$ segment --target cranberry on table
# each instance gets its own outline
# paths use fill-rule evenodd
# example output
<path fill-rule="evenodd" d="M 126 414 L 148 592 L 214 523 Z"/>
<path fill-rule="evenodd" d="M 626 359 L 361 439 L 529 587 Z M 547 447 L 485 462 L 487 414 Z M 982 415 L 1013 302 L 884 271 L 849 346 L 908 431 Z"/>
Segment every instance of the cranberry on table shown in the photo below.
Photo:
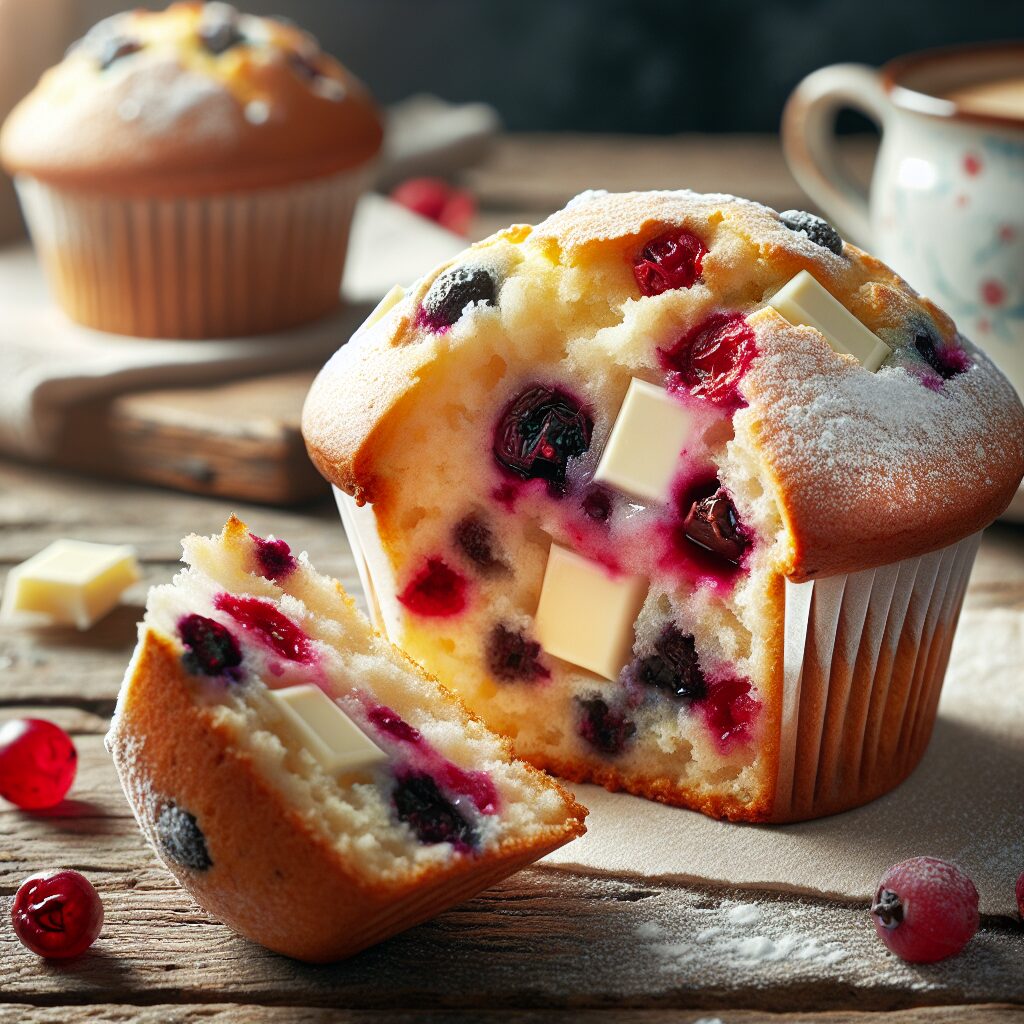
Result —
<path fill-rule="evenodd" d="M 90 947 L 100 934 L 104 917 L 102 902 L 94 887 L 81 873 L 71 870 L 55 870 L 31 876 L 23 882 L 16 894 L 12 911 L 12 920 L 15 932 L 22 944 L 37 955 L 52 959 L 68 959 L 78 956 Z"/>
<path fill-rule="evenodd" d="M 0 729 L 0 796 L 24 810 L 38 810 L 52 807 L 61 802 L 73 783 L 77 767 L 77 751 L 70 737 L 60 728 L 51 722 L 40 719 L 17 719 L 6 722 Z"/>
<path fill-rule="evenodd" d="M 936 962 L 959 953 L 975 933 L 979 925 L 978 894 L 972 880 L 953 864 L 932 857 L 916 857 L 896 865 L 888 870 L 880 881 L 871 910 L 876 932 L 886 946 L 905 961 L 916 963 Z"/>
<path fill-rule="evenodd" d="M 471 192 L 455 187 L 438 178 L 420 177 L 406 180 L 393 189 L 391 195 L 392 200 L 423 217 L 432 220 L 456 234 L 466 235 L 476 212 L 476 202 Z"/>

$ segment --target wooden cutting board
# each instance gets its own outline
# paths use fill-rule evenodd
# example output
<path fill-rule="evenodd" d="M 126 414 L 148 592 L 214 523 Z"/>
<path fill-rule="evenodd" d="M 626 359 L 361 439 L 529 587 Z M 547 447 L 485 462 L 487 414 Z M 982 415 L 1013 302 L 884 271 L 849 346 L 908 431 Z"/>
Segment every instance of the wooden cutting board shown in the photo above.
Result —
<path fill-rule="evenodd" d="M 202 388 L 194 387 L 147 391 L 83 405 L 68 415 L 57 461 L 60 466 L 96 475 L 151 483 L 200 494 L 285 506 L 303 503 L 328 493 L 328 487 L 308 459 L 300 432 L 301 407 L 316 371 L 312 368 Z"/>

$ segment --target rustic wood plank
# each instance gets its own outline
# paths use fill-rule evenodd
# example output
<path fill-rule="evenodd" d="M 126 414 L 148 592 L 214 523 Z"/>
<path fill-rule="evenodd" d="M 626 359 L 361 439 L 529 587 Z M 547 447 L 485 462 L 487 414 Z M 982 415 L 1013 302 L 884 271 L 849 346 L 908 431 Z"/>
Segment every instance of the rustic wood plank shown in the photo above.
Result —
<path fill-rule="evenodd" d="M 371 1024 L 382 1019 L 375 1011 L 357 1011 L 294 1006 L 286 1008 L 236 1004 L 153 1005 L 145 1006 L 106 1004 L 76 1007 L 28 1007 L 18 1004 L 0 1004 L 0 1024 L 64 1024 L 71 1020 L 84 1024 L 252 1024 Z M 748 1024 L 772 1024 L 783 1021 L 799 1024 L 1014 1024 L 1024 1019 L 1024 1008 L 992 1005 L 982 1006 L 925 1007 L 893 1012 L 831 1012 L 804 1014 L 777 1014 L 746 1010 L 689 1010 L 573 1009 L 571 1020 L 583 1024 Z M 428 1010 L 390 1011 L 387 1016 L 388 1024 L 566 1024 L 566 1010 Z"/>

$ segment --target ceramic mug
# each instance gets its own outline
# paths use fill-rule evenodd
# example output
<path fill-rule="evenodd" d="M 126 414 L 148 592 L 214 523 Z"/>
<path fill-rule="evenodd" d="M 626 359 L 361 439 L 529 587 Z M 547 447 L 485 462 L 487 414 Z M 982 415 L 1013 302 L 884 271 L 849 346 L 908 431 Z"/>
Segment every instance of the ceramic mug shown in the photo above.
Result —
<path fill-rule="evenodd" d="M 797 181 L 847 239 L 878 254 L 920 292 L 932 298 L 952 315 L 962 332 L 987 351 L 1024 395 L 1024 42 L 925 52 L 900 58 L 879 69 L 847 63 L 824 68 L 803 79 L 789 99 L 783 117 L 782 138 L 787 160 Z M 861 110 L 879 126 L 882 136 L 868 197 L 845 171 L 838 158 L 833 124 L 840 108 Z"/>

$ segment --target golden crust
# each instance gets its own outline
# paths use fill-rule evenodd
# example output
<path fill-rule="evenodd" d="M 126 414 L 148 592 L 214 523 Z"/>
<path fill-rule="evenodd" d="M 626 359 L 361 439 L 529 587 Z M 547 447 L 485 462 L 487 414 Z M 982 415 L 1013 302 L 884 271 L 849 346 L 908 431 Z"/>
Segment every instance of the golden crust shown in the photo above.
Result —
<path fill-rule="evenodd" d="M 186 1 L 161 12 L 132 11 L 104 22 L 94 32 L 123 35 L 144 42 L 143 49 L 101 71 L 97 58 L 97 44 L 84 43 L 71 51 L 11 113 L 0 136 L 0 157 L 10 174 L 26 174 L 65 188 L 120 195 L 192 195 L 271 187 L 328 175 L 367 163 L 378 151 L 382 137 L 380 118 L 366 88 L 335 60 L 317 51 L 315 42 L 300 30 L 276 21 L 242 15 L 242 25 L 251 41 L 214 56 L 201 47 L 196 33 L 205 5 Z M 310 55 L 321 76 L 313 81 L 300 77 L 290 62 L 294 55 Z"/>
<path fill-rule="evenodd" d="M 149 630 L 142 638 L 120 700 L 118 713 L 107 741 L 127 796 L 142 829 L 171 872 L 204 909 L 240 933 L 273 950 L 313 963 L 339 960 L 414 925 L 471 896 L 583 833 L 585 809 L 567 799 L 568 822 L 533 842 L 511 841 L 492 854 L 423 870 L 399 882 L 385 884 L 358 877 L 320 833 L 313 831 L 233 744 L 226 728 L 216 723 L 210 710 L 198 704 L 172 644 Z M 212 864 L 203 872 L 173 862 L 160 848 L 154 821 L 170 800 L 200 821 Z"/>
<path fill-rule="evenodd" d="M 841 257 L 784 227 L 772 210 L 734 197 L 675 192 L 608 195 L 574 203 L 532 230 L 517 227 L 473 247 L 472 254 L 499 240 L 539 248 L 554 263 L 579 267 L 605 253 L 627 259 L 646 237 L 671 225 L 720 230 L 745 254 L 707 274 L 709 286 L 739 304 L 755 324 L 759 352 L 741 386 L 748 406 L 735 416 L 736 431 L 758 453 L 791 539 L 792 560 L 783 570 L 794 581 L 861 570 L 942 548 L 983 528 L 1007 508 L 1024 472 L 1024 411 L 1011 386 L 987 358 L 959 335 L 949 318 L 879 261 L 847 244 Z M 401 430 L 401 406 L 438 356 L 438 341 L 415 327 L 415 311 L 424 292 L 442 266 L 390 312 L 361 332 L 324 367 L 307 398 L 302 428 L 311 457 L 326 478 L 362 501 L 373 501 L 385 488 L 374 463 L 382 439 Z M 853 359 L 836 354 L 814 330 L 791 327 L 765 305 L 765 298 L 801 269 L 807 269 L 870 328 L 896 347 L 898 367 L 870 374 Z M 970 369 L 932 389 L 914 375 L 923 364 L 906 340 L 909 326 L 928 321 L 944 344 L 957 344 L 968 354 Z"/>

